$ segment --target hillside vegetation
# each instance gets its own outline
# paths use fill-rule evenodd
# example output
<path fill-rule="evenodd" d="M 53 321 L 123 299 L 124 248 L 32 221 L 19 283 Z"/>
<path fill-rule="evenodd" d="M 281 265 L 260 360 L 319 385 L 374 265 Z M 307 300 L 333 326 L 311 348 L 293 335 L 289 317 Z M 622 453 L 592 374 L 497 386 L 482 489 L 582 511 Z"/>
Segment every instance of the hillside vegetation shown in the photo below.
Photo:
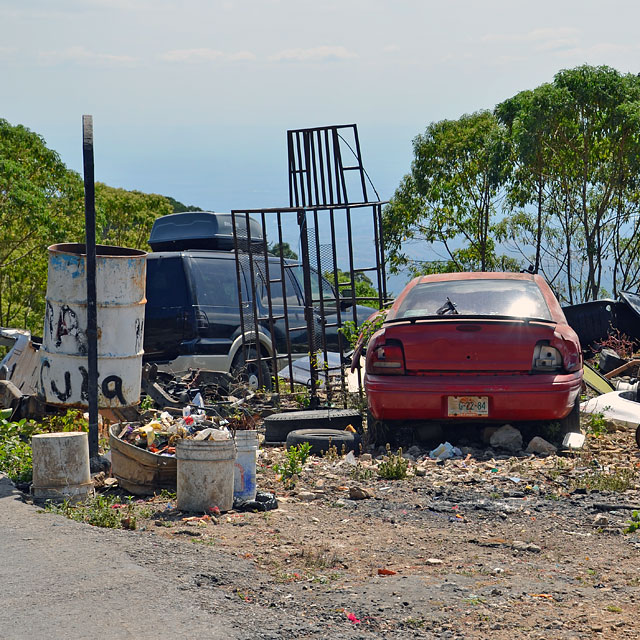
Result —
<path fill-rule="evenodd" d="M 27 328 L 39 336 L 44 312 L 48 254 L 46 250 L 49 245 L 61 242 L 84 242 L 84 195 L 82 177 L 64 165 L 57 153 L 47 147 L 42 137 L 21 125 L 14 126 L 0 118 L 0 326 Z M 147 240 L 155 217 L 178 211 L 198 208 L 186 206 L 172 198 L 111 187 L 105 184 L 96 183 L 96 211 L 97 239 L 98 243 L 148 249 Z"/>

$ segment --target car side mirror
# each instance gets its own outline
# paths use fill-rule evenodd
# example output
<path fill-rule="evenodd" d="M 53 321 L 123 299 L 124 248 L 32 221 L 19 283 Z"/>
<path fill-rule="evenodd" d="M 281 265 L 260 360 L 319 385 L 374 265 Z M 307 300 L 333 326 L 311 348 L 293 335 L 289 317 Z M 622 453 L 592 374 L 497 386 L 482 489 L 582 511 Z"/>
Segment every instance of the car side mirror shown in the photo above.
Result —
<path fill-rule="evenodd" d="M 346 309 L 353 306 L 353 290 L 349 289 L 342 288 L 340 291 L 340 309 Z"/>

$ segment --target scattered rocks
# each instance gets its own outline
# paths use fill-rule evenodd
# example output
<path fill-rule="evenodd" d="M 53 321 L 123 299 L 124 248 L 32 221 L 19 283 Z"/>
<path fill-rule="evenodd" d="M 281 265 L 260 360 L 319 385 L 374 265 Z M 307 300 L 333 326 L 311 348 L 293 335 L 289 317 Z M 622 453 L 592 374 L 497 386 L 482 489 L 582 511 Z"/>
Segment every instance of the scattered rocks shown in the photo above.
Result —
<path fill-rule="evenodd" d="M 557 447 L 547 441 L 539 436 L 535 436 L 529 443 L 526 450 L 527 453 L 531 453 L 543 455 L 554 455 L 557 451 Z"/>
<path fill-rule="evenodd" d="M 349 487 L 349 495 L 350 499 L 355 500 L 361 500 L 375 497 L 375 496 L 372 490 L 356 486 Z"/>
<path fill-rule="evenodd" d="M 523 441 L 521 432 L 512 426 L 507 424 L 499 428 L 491 435 L 490 440 L 491 446 L 500 449 L 514 453 L 516 453 L 522 450 Z"/>
<path fill-rule="evenodd" d="M 519 551 L 534 553 L 541 553 L 541 547 L 532 543 L 526 543 L 528 542 L 514 540 L 511 545 L 514 550 Z"/>
<path fill-rule="evenodd" d="M 418 446 L 414 445 L 409 448 L 406 452 L 409 455 L 416 459 L 423 455 L 424 453 L 422 449 Z"/>
<path fill-rule="evenodd" d="M 91 478 L 94 488 L 103 488 L 106 483 L 106 475 L 104 471 L 94 474 Z"/>
<path fill-rule="evenodd" d="M 603 527 L 608 526 L 609 522 L 609 518 L 603 514 L 598 514 L 594 519 L 592 524 L 596 527 Z"/>

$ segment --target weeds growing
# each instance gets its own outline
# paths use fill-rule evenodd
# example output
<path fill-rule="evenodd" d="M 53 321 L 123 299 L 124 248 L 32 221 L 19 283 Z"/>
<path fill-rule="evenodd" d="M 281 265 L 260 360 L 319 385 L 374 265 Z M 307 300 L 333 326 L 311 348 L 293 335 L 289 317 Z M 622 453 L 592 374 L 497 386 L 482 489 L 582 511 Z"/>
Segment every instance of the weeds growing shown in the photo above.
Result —
<path fill-rule="evenodd" d="M 46 503 L 45 511 L 62 515 L 72 520 L 89 524 L 93 526 L 105 528 L 136 530 L 136 524 L 135 508 L 130 496 L 125 503 L 118 502 L 118 498 L 114 496 L 98 495 L 81 503 L 73 503 L 67 499 L 62 504 Z"/>
<path fill-rule="evenodd" d="M 283 464 L 275 464 L 273 468 L 276 473 L 280 476 L 285 485 L 295 486 L 295 479 L 302 471 L 303 466 L 306 462 L 310 455 L 311 445 L 306 442 L 289 448 L 286 454 L 285 459 Z"/>
<path fill-rule="evenodd" d="M 386 449 L 386 460 L 383 460 L 379 465 L 377 469 L 377 473 L 381 478 L 389 480 L 399 479 L 403 479 L 407 477 L 408 461 L 402 457 L 402 448 L 398 449 L 396 454 L 392 454 L 390 445 L 387 442 Z"/>
<path fill-rule="evenodd" d="M 0 471 L 4 472 L 13 482 L 30 482 L 32 478 L 32 455 L 30 443 L 31 437 L 38 432 L 38 424 L 32 421 L 21 420 L 17 422 L 13 422 L 3 419 L 0 422 Z"/>
<path fill-rule="evenodd" d="M 31 439 L 34 435 L 55 432 L 88 431 L 88 424 L 80 411 L 70 410 L 64 415 L 55 415 L 46 417 L 40 422 L 23 419 L 15 422 L 0 418 L 0 471 L 5 473 L 13 482 L 30 482 L 32 478 L 32 464 Z"/>
<path fill-rule="evenodd" d="M 594 413 L 589 415 L 586 427 L 587 433 L 588 433 L 596 437 L 599 437 L 607 433 L 606 421 L 602 413 Z"/>
<path fill-rule="evenodd" d="M 335 462 L 340 459 L 340 457 L 345 455 L 346 451 L 346 447 L 344 442 L 339 453 L 338 449 L 336 445 L 330 444 L 328 450 L 325 452 L 321 452 L 324 459 Z"/>
<path fill-rule="evenodd" d="M 600 471 L 593 471 L 579 478 L 575 482 L 575 487 L 593 491 L 603 491 L 624 492 L 632 486 L 633 480 L 633 474 L 632 469 L 615 469 L 612 473 L 607 473 Z"/>
<path fill-rule="evenodd" d="M 640 512 L 635 509 L 632 513 L 631 519 L 628 527 L 624 529 L 624 533 L 633 533 L 639 529 L 640 529 Z"/>
<path fill-rule="evenodd" d="M 366 467 L 360 462 L 358 461 L 355 466 L 352 467 L 349 472 L 351 478 L 357 481 L 362 481 L 371 479 L 374 475 L 374 472 L 372 468 Z"/>

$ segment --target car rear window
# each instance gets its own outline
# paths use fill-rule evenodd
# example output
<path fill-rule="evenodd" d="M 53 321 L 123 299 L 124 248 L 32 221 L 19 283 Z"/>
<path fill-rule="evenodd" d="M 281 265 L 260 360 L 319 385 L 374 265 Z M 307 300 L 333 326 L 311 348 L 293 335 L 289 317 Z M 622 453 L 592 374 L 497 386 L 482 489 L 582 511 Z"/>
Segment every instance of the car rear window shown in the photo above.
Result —
<path fill-rule="evenodd" d="M 549 309 L 539 288 L 535 282 L 522 280 L 488 279 L 476 280 L 471 279 L 417 284 L 411 289 L 395 315 L 396 319 L 427 316 L 467 315 L 474 316 L 502 316 L 532 318 L 552 320 Z"/>

